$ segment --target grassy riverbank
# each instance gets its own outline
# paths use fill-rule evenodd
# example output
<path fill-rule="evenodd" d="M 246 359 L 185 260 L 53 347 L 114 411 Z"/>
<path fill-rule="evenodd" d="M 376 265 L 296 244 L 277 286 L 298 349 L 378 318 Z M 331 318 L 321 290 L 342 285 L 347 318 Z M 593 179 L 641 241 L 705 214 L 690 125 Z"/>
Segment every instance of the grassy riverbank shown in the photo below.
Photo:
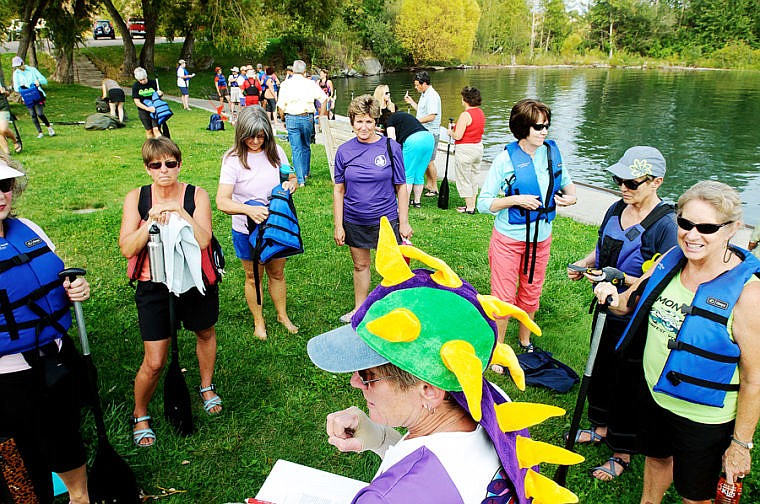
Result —
<path fill-rule="evenodd" d="M 86 267 L 93 294 L 84 308 L 112 443 L 132 466 L 145 493 L 158 494 L 161 487 L 182 491 L 162 501 L 172 503 L 239 501 L 255 494 L 275 461 L 281 458 L 369 481 L 379 462 L 373 454 L 340 454 L 325 441 L 324 420 L 326 413 L 355 404 L 362 406 L 361 394 L 349 387 L 347 375 L 334 376 L 316 369 L 304 353 L 308 338 L 339 325 L 338 317 L 352 305 L 351 263 L 347 249 L 336 247 L 332 239 L 331 186 L 323 147 L 314 145 L 313 174 L 308 186 L 295 194 L 306 252 L 287 262 L 289 314 L 301 331 L 292 336 L 277 324 L 270 299 L 265 299 L 265 317 L 270 321 L 268 342 L 254 341 L 252 321 L 243 297 L 243 272 L 231 249 L 229 216 L 213 211 L 214 230 L 227 253 L 228 273 L 220 287 L 219 351 L 215 381 L 226 408 L 218 417 L 206 417 L 196 396 L 193 401 L 197 432 L 190 438 L 178 438 L 163 419 L 161 386 L 150 407 L 159 441 L 151 450 L 134 447 L 127 422 L 132 406 L 132 383 L 143 354 L 132 293 L 125 275 L 126 260 L 120 255 L 117 243 L 123 196 L 132 188 L 150 181 L 141 164 L 140 147 L 145 136 L 132 106 L 127 106 L 131 120 L 126 128 L 112 131 L 85 131 L 82 126 L 56 126 L 57 137 L 37 139 L 24 107 L 13 105 L 24 140 L 25 151 L 17 157 L 29 172 L 29 186 L 18 205 L 18 214 L 36 221 L 50 235 L 68 266 Z M 558 217 L 542 304 L 537 319 L 545 334 L 535 341 L 580 372 L 586 359 L 590 320 L 586 310 L 590 297 L 587 285 L 566 280 L 565 264 L 584 255 L 594 244 L 596 229 Z M 411 212 L 415 246 L 442 259 L 483 293 L 489 292 L 487 249 L 493 219 L 485 215 L 470 216 L 438 210 L 434 200 L 425 198 L 422 209 Z M 184 151 L 181 179 L 208 189 L 214 199 L 221 155 L 231 144 L 233 131 L 207 132 L 208 112 L 196 110 L 186 112 L 174 103 L 175 115 L 170 122 L 172 137 Z M 588 461 L 570 471 L 568 486 L 586 503 L 636 503 L 640 492 L 643 460 L 636 456 L 631 470 L 614 483 L 600 483 L 588 477 L 588 469 L 610 456 L 604 448 L 580 447 Z M 81 120 L 92 111 L 96 91 L 82 87 L 50 85 L 47 113 L 52 122 Z M 488 378 L 503 386 L 515 400 L 545 402 L 573 410 L 576 388 L 565 396 L 533 388 L 519 393 L 506 378 L 488 372 Z M 191 388 L 199 382 L 192 334 L 180 333 L 181 359 Z M 569 423 L 569 415 L 552 419 L 531 431 L 536 438 L 558 444 Z M 757 494 L 754 476 L 745 482 L 745 502 L 753 502 Z M 93 422 L 87 420 L 85 438 L 94 442 Z M 515 326 L 511 326 L 508 342 L 515 343 Z M 670 491 L 666 503 L 680 502 Z M 546 465 L 543 470 L 551 476 L 555 468 Z M 373 273 L 373 286 L 380 279 Z"/>

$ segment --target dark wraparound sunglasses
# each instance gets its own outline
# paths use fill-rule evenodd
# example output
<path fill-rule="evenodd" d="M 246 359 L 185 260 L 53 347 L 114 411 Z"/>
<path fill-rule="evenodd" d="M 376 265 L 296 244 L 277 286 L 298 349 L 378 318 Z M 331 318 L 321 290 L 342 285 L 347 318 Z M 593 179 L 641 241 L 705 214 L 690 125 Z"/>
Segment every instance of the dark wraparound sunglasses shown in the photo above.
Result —
<path fill-rule="evenodd" d="M 372 383 L 388 378 L 390 376 L 384 376 L 375 378 L 371 378 L 372 375 L 368 369 L 358 370 L 357 373 L 362 383 L 365 387 Z"/>
<path fill-rule="evenodd" d="M 713 234 L 720 230 L 721 228 L 734 222 L 735 221 L 729 221 L 721 224 L 705 223 L 695 223 L 689 220 L 682 217 L 677 217 L 677 223 L 678 227 L 686 231 L 689 231 L 695 227 L 700 234 Z"/>
<path fill-rule="evenodd" d="M 11 178 L 7 179 L 0 180 L 0 192 L 9 192 L 13 190 L 15 186 L 15 179 Z"/>
<path fill-rule="evenodd" d="M 162 161 L 151 162 L 146 165 L 150 169 L 155 170 L 159 169 L 164 165 L 169 169 L 173 169 L 178 167 L 179 162 L 175 160 L 171 160 L 167 161 L 160 162 Z"/>
<path fill-rule="evenodd" d="M 614 183 L 618 186 L 623 185 L 630 190 L 636 190 L 643 184 L 653 179 L 648 176 L 643 180 L 639 181 L 632 179 L 623 179 L 619 177 L 613 175 L 612 178 Z"/>
<path fill-rule="evenodd" d="M 549 122 L 544 124 L 540 123 L 536 123 L 538 124 L 531 124 L 531 128 L 533 128 L 535 130 L 540 132 L 541 131 L 544 129 L 548 129 L 550 126 Z"/>

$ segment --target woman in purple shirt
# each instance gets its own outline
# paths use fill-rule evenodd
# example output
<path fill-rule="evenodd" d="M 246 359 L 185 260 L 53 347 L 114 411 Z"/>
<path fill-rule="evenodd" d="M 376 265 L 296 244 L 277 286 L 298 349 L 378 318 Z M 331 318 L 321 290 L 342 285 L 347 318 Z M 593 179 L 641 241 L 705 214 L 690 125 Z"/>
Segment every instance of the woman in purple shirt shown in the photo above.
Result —
<path fill-rule="evenodd" d="M 380 103 L 370 95 L 362 95 L 352 100 L 348 110 L 349 117 L 356 136 L 338 148 L 335 160 L 335 177 L 333 210 L 334 216 L 334 239 L 338 246 L 349 245 L 354 268 L 353 276 L 355 307 L 339 319 L 347 324 L 357 309 L 368 296 L 370 284 L 370 249 L 376 248 L 379 228 L 380 218 L 386 216 L 391 223 L 398 240 L 411 238 L 413 232 L 408 221 L 409 196 L 407 190 L 401 146 L 396 141 L 377 135 L 376 122 L 380 114 Z"/>

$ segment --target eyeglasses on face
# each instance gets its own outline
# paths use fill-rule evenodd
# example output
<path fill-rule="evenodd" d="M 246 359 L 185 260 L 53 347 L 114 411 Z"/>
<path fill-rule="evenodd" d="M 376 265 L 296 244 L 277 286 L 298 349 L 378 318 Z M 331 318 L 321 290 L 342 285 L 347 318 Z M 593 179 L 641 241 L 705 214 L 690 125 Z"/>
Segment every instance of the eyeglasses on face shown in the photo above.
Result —
<path fill-rule="evenodd" d="M 531 124 L 531 128 L 539 132 L 543 130 L 543 129 L 547 129 L 547 132 L 550 125 L 550 123 L 538 123 L 534 124 Z"/>
<path fill-rule="evenodd" d="M 643 180 L 638 181 L 634 179 L 623 179 L 619 177 L 613 175 L 612 178 L 614 183 L 618 186 L 623 185 L 630 190 L 636 190 L 643 184 L 653 179 L 649 175 Z"/>
<path fill-rule="evenodd" d="M 6 179 L 0 180 L 0 192 L 10 192 L 14 189 L 15 185 L 15 179 L 11 178 Z"/>
<path fill-rule="evenodd" d="M 390 91 L 385 91 L 384 95 L 385 94 L 386 95 L 390 95 L 391 94 Z"/>
<path fill-rule="evenodd" d="M 380 381 L 384 379 L 389 378 L 389 376 L 374 377 L 373 373 L 368 370 L 370 369 L 365 369 L 357 371 L 358 377 L 359 375 L 360 380 L 365 387 L 372 383 Z"/>
<path fill-rule="evenodd" d="M 695 223 L 689 220 L 679 216 L 677 219 L 677 223 L 678 227 L 686 231 L 689 231 L 695 227 L 700 234 L 713 234 L 720 230 L 721 228 L 734 222 L 735 221 L 729 221 L 721 224 L 707 223 Z"/>
<path fill-rule="evenodd" d="M 152 170 L 158 170 L 164 165 L 169 169 L 173 169 L 179 167 L 179 162 L 175 160 L 168 160 L 164 161 L 158 161 L 147 163 L 147 167 Z"/>
<path fill-rule="evenodd" d="M 247 141 L 257 140 L 262 141 L 266 140 L 267 137 L 265 133 L 262 132 L 255 135 L 250 136 L 245 139 Z"/>

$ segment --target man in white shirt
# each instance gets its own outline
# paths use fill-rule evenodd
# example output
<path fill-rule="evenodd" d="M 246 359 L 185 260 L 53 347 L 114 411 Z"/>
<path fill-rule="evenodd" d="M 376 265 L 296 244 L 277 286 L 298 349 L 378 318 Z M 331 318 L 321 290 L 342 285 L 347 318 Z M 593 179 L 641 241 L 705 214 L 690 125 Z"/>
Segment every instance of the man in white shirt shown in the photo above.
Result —
<path fill-rule="evenodd" d="M 186 62 L 183 58 L 178 61 L 178 66 L 176 71 L 177 85 L 181 94 L 181 100 L 184 110 L 190 110 L 189 103 L 189 80 L 196 75 L 188 72 L 186 68 Z"/>
<path fill-rule="evenodd" d="M 319 114 L 325 115 L 325 103 L 328 98 L 316 82 L 305 78 L 306 63 L 301 60 L 295 60 L 293 64 L 293 76 L 282 83 L 276 107 L 285 115 L 285 123 L 288 134 L 288 139 L 292 149 L 293 163 L 296 172 L 299 185 L 304 186 L 305 180 L 310 174 L 310 164 L 311 156 L 310 145 L 314 132 L 315 101 L 321 103 Z"/>
<path fill-rule="evenodd" d="M 420 71 L 415 75 L 414 86 L 417 91 L 421 93 L 419 103 L 417 103 L 407 93 L 404 98 L 405 102 L 416 110 L 416 117 L 430 133 L 434 134 L 435 140 L 435 146 L 425 174 L 425 196 L 437 196 L 438 192 L 437 187 L 437 171 L 435 163 L 437 148 L 440 137 L 441 111 L 441 100 L 439 95 L 435 90 L 430 83 L 430 77 L 427 71 Z"/>

